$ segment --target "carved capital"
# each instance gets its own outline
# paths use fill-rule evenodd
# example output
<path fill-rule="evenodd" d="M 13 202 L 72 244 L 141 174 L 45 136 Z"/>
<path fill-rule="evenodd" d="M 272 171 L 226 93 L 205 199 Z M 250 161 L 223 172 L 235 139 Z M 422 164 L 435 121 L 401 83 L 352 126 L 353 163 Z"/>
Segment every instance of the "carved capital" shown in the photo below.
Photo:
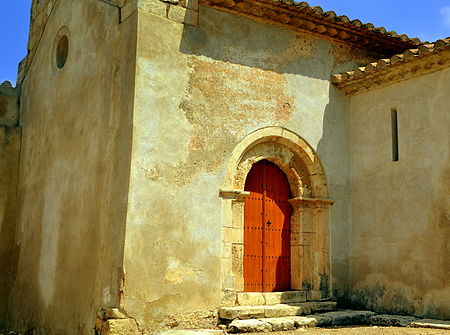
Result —
<path fill-rule="evenodd" d="M 242 190 L 222 188 L 219 192 L 219 196 L 223 198 L 223 199 L 239 201 L 244 201 L 247 196 L 250 195 L 250 192 Z"/>
<path fill-rule="evenodd" d="M 308 208 L 327 208 L 335 203 L 331 199 L 313 198 L 301 197 L 297 197 L 288 200 L 291 205 L 295 208 L 301 208 L 299 207 Z"/>

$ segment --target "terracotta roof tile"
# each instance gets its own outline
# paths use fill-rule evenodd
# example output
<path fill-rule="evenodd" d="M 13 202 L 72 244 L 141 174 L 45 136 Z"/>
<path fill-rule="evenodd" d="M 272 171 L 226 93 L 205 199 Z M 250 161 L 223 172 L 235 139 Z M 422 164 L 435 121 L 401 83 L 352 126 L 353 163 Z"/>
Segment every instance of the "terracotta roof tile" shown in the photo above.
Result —
<path fill-rule="evenodd" d="M 348 17 L 344 15 L 338 15 L 333 11 L 325 11 L 319 6 L 310 6 L 306 1 L 296 2 L 292 0 L 199 0 L 200 4 L 210 6 L 215 8 L 248 16 L 262 19 L 289 26 L 295 29 L 310 31 L 311 33 L 338 40 L 342 40 L 353 45 L 371 50 L 386 56 L 401 52 L 409 48 L 417 47 L 422 42 L 416 38 L 410 38 L 405 34 L 400 35 L 392 31 L 388 32 L 384 27 L 376 27 L 371 23 L 364 23 L 357 19 L 352 20 Z"/>
<path fill-rule="evenodd" d="M 450 66 L 450 37 L 439 40 L 433 43 L 428 43 L 420 45 L 416 48 L 408 49 L 402 53 L 393 55 L 389 58 L 385 58 L 369 64 L 364 67 L 359 67 L 353 71 L 349 71 L 339 74 L 333 75 L 331 81 L 346 93 L 350 94 L 368 89 L 372 86 L 377 86 L 381 81 L 374 77 L 380 76 L 387 78 L 388 73 L 402 68 L 402 71 L 398 71 L 397 76 L 400 72 L 404 73 L 408 71 L 417 71 L 421 66 L 416 64 L 416 60 L 421 60 L 425 64 L 423 67 L 427 70 L 422 73 L 428 73 L 433 72 L 441 68 Z M 430 61 L 426 58 L 446 51 L 449 51 L 443 59 L 437 59 Z M 434 70 L 431 65 L 435 65 Z M 427 65 L 427 60 L 430 63 Z"/>

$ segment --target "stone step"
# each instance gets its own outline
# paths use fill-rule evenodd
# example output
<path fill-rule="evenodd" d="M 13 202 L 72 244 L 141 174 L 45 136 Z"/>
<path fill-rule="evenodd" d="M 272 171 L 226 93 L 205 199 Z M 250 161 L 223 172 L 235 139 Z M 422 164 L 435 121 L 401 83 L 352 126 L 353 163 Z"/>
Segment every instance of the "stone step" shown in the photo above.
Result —
<path fill-rule="evenodd" d="M 268 305 L 246 306 L 222 307 L 218 310 L 219 317 L 224 320 L 245 319 L 274 318 L 279 317 L 294 316 L 307 315 L 312 313 L 332 311 L 336 309 L 336 302 L 327 301 L 325 302 L 310 302 L 298 303 L 284 304 Z"/>
<path fill-rule="evenodd" d="M 228 326 L 228 332 L 233 333 L 262 332 L 278 331 L 293 330 L 297 328 L 304 328 L 319 327 L 334 326 L 355 325 L 368 324 L 370 321 L 370 317 L 374 315 L 375 313 L 368 311 L 360 311 L 344 310 L 314 315 L 302 316 L 290 316 L 271 318 L 264 318 L 246 319 L 242 320 L 238 319 L 232 321 Z"/>
<path fill-rule="evenodd" d="M 254 292 L 241 292 L 237 293 L 237 304 L 241 306 L 269 305 L 272 305 L 288 303 L 297 303 L 306 302 L 307 295 L 306 291 L 286 291 L 284 292 L 268 292 L 264 293 Z"/>

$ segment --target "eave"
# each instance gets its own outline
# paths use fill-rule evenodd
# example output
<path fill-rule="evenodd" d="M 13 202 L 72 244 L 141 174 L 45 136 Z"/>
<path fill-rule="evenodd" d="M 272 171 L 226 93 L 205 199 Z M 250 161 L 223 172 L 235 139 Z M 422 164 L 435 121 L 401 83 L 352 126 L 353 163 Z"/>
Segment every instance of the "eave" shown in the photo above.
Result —
<path fill-rule="evenodd" d="M 338 16 L 332 11 L 324 12 L 321 7 L 311 7 L 305 2 L 298 3 L 288 0 L 198 0 L 201 5 L 208 6 L 220 10 L 248 17 L 273 24 L 284 26 L 299 32 L 312 34 L 327 39 L 343 42 L 358 48 L 369 50 L 383 56 L 389 56 L 416 47 L 422 43 L 418 38 L 410 38 L 406 35 L 399 35 L 394 32 L 387 32 L 385 28 L 381 27 L 376 28 L 373 24 L 369 23 L 364 24 L 359 20 L 351 20 L 346 16 Z"/>

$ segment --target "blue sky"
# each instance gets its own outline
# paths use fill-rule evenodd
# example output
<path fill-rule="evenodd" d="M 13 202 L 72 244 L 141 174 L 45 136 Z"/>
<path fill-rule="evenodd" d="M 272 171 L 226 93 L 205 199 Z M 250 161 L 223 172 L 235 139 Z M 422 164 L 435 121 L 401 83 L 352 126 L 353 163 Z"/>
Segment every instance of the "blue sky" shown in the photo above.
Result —
<path fill-rule="evenodd" d="M 359 19 L 365 23 L 370 22 L 378 26 L 382 26 L 389 30 L 393 30 L 399 33 L 405 33 L 412 37 L 418 37 L 424 41 L 432 41 L 450 36 L 450 0 L 379 0 L 375 1 L 365 0 L 309 0 L 310 5 L 319 5 L 325 10 L 333 10 L 339 15 L 346 15 L 351 19 Z M 28 35 L 31 0 L 5 0 L 2 4 L 2 9 L 0 13 L 0 26 L 1 30 L 0 39 L 0 81 L 9 80 L 14 84 L 16 80 L 17 66 L 20 61 L 26 54 L 26 48 Z"/>

